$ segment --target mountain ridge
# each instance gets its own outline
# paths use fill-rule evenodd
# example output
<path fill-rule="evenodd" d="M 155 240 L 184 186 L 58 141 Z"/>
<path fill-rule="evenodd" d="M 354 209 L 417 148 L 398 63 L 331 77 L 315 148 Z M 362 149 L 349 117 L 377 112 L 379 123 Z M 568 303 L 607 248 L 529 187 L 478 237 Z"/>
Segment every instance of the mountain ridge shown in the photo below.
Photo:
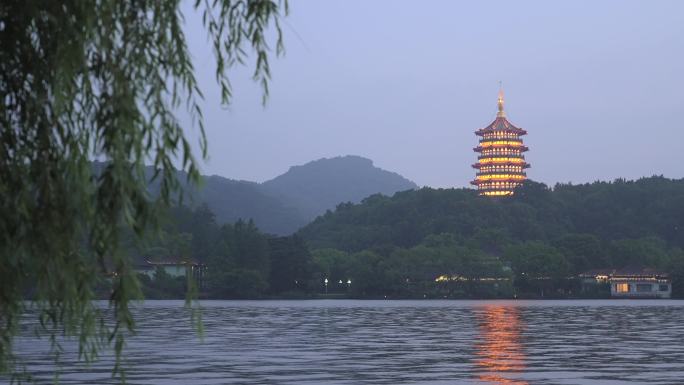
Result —
<path fill-rule="evenodd" d="M 323 158 L 300 165 L 290 167 L 287 172 L 262 183 L 263 191 L 273 196 L 296 204 L 302 211 L 304 215 L 312 219 L 330 209 L 334 209 L 338 203 L 359 202 L 367 196 L 379 193 L 385 195 L 391 195 L 398 191 L 415 189 L 419 186 L 397 173 L 388 171 L 375 166 L 372 160 L 363 157 L 351 155 L 329 158 Z"/>
<path fill-rule="evenodd" d="M 292 166 L 284 173 L 262 183 L 242 180 L 236 180 L 217 175 L 202 176 L 201 187 L 190 189 L 184 184 L 190 194 L 192 203 L 196 205 L 205 203 L 214 214 L 219 223 L 231 223 L 241 219 L 252 219 L 262 231 L 280 235 L 291 234 L 328 210 L 333 210 L 339 204 L 348 202 L 357 203 L 369 196 L 379 194 L 391 196 L 396 192 L 415 189 L 419 187 L 415 183 L 395 172 L 388 171 L 375 166 L 372 160 L 354 155 L 348 155 L 329 158 L 322 158 L 299 165 Z"/>

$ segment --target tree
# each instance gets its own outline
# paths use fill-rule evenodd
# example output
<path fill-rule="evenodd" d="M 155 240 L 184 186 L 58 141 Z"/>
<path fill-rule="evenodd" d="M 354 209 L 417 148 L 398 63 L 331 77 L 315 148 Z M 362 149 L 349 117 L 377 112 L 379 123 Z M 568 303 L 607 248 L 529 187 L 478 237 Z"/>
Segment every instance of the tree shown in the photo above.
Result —
<path fill-rule="evenodd" d="M 358 296 L 370 296 L 382 294 L 387 286 L 386 281 L 385 272 L 380 266 L 383 258 L 379 255 L 371 251 L 364 251 L 351 255 L 350 272 L 350 277 L 352 281 L 351 290 L 352 294 Z"/>
<path fill-rule="evenodd" d="M 79 336 L 81 357 L 87 360 L 95 357 L 103 344 L 114 343 L 117 361 L 113 375 L 120 373 L 120 357 L 126 331 L 135 327 L 128 301 L 139 297 L 138 284 L 128 256 L 119 250 L 121 232 L 131 228 L 139 238 L 154 225 L 157 207 L 168 205 L 178 187 L 174 165 L 179 164 L 193 182 L 198 177 L 197 163 L 175 112 L 187 107 L 200 131 L 202 155 L 206 155 L 206 143 L 199 100 L 203 97 L 193 74 L 193 67 L 183 32 L 179 1 L 73 0 L 41 2 L 11 0 L 0 2 L 0 197 L 0 327 L 0 373 L 15 373 L 16 362 L 11 345 L 26 305 L 24 293 L 30 289 L 34 307 L 38 309 L 43 333 Z M 253 78 L 261 84 L 266 98 L 270 74 L 268 27 L 275 25 L 277 53 L 282 50 L 279 19 L 287 9 L 285 0 L 195 0 L 195 9 L 201 13 L 216 55 L 216 80 L 221 86 L 223 103 L 230 102 L 229 68 L 246 60 L 251 48 L 256 58 Z M 113 277 L 110 305 L 114 315 L 114 328 L 106 328 L 102 313 L 91 303 L 95 282 L 107 272 Z M 160 192 L 158 200 L 148 196 L 144 164 L 151 161 Z M 94 171 L 91 160 L 105 161 Z"/>
<path fill-rule="evenodd" d="M 656 237 L 644 237 L 635 239 L 624 239 L 613 241 L 611 247 L 612 259 L 616 261 L 617 267 L 635 266 L 652 267 L 660 268 L 666 266 L 670 262 L 666 242 L 660 238 Z"/>
<path fill-rule="evenodd" d="M 516 286 L 524 291 L 532 289 L 539 290 L 542 295 L 545 287 L 550 288 L 557 287 L 566 276 L 569 268 L 568 264 L 561 253 L 554 247 L 538 241 L 529 241 L 517 245 L 509 246 L 504 253 L 506 260 L 510 262 L 512 269 L 516 275 Z"/>
<path fill-rule="evenodd" d="M 510 261 L 512 269 L 518 274 L 523 274 L 533 278 L 552 277 L 563 277 L 567 272 L 567 263 L 560 252 L 556 248 L 541 242 L 535 241 L 532 241 L 508 247 L 505 253 L 506 260 Z"/>
<path fill-rule="evenodd" d="M 346 281 L 349 277 L 349 269 L 350 257 L 348 253 L 335 249 L 316 249 L 311 252 L 312 257 L 315 268 L 316 277 L 318 282 L 322 282 L 326 277 L 333 281 L 337 279 L 343 279 Z"/>
<path fill-rule="evenodd" d="M 211 294 L 219 298 L 252 297 L 260 295 L 267 289 L 270 269 L 269 248 L 268 240 L 256 227 L 252 221 L 246 222 L 240 220 L 233 225 L 227 225 L 222 226 L 217 246 L 207 264 L 207 281 Z"/>
<path fill-rule="evenodd" d="M 574 234 L 566 234 L 554 240 L 552 244 L 561 251 L 569 263 L 573 274 L 579 274 L 591 268 L 606 268 L 610 266 L 609 258 L 603 250 L 600 240 L 596 236 L 589 234 Z"/>
<path fill-rule="evenodd" d="M 672 298 L 684 298 L 684 252 L 680 249 L 676 249 L 678 250 L 673 250 L 673 254 L 672 259 L 668 268 L 671 273 L 672 281 Z"/>
<path fill-rule="evenodd" d="M 203 204 L 193 211 L 193 215 L 189 223 L 190 228 L 186 230 L 193 232 L 191 233 L 193 234 L 191 247 L 193 251 L 193 257 L 197 258 L 198 261 L 203 262 L 211 253 L 211 248 L 218 234 L 218 226 L 216 222 L 214 213 L 210 211 L 207 205 Z"/>
<path fill-rule="evenodd" d="M 287 292 L 304 291 L 309 289 L 313 266 L 313 262 L 312 257 L 303 239 L 296 235 L 276 238 L 269 239 L 271 268 L 269 281 L 271 293 L 280 293 Z"/>

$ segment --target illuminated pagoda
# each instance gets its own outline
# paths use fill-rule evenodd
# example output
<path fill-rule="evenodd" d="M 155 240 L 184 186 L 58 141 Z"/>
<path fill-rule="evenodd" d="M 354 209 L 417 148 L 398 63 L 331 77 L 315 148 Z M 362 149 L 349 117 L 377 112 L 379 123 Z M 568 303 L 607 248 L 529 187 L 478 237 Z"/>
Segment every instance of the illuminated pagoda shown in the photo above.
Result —
<path fill-rule="evenodd" d="M 498 97 L 498 111 L 495 120 L 486 127 L 478 130 L 474 133 L 481 137 L 478 147 L 473 148 L 475 152 L 479 153 L 478 162 L 472 165 L 477 171 L 475 180 L 470 183 L 476 185 L 481 196 L 508 196 L 513 194 L 516 187 L 522 184 L 526 177 L 524 170 L 530 166 L 525 160 L 523 153 L 529 149 L 523 143 L 521 136 L 526 134 L 526 131 L 513 125 L 507 120 L 504 110 L 504 102 L 503 91 L 500 89 Z"/>

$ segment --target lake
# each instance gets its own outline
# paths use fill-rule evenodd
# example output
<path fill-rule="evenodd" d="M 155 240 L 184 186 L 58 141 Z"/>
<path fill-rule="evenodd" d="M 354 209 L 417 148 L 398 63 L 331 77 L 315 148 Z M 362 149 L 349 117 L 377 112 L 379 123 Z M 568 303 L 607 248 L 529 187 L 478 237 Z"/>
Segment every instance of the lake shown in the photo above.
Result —
<path fill-rule="evenodd" d="M 130 384 L 516 384 L 684 384 L 684 301 L 654 300 L 475 301 L 433 300 L 415 301 L 307 300 L 303 301 L 205 301 L 201 302 L 205 334 L 203 341 L 198 339 L 182 301 L 149 301 L 136 308 L 139 334 L 129 339 L 126 350 L 127 379 Z M 74 355 L 67 353 L 62 359 L 60 384 L 102 384 L 117 383 L 110 378 L 111 356 L 89 366 L 72 362 Z M 40 383 L 53 381 L 54 367 L 45 355 L 46 343 L 25 335 L 18 342 L 17 350 Z"/>

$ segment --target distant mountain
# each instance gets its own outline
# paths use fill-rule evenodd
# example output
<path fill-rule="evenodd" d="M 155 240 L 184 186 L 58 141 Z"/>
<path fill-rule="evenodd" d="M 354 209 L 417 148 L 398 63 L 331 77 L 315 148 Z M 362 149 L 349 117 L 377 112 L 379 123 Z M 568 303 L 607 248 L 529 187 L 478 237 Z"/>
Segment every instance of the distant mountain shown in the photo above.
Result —
<path fill-rule="evenodd" d="M 214 176 L 203 177 L 203 184 L 194 195 L 194 203 L 206 203 L 215 216 L 219 223 L 232 223 L 240 219 L 253 219 L 257 226 L 264 232 L 276 234 L 290 234 L 310 221 L 308 217 L 303 216 L 299 209 L 290 203 L 265 193 L 260 184 L 254 182 L 238 181 L 214 175 Z"/>
<path fill-rule="evenodd" d="M 293 233 L 326 211 L 335 209 L 338 204 L 350 202 L 357 203 L 369 196 L 379 194 L 390 196 L 399 191 L 411 190 L 417 188 L 416 184 L 398 174 L 375 167 L 371 160 L 356 155 L 315 160 L 300 166 L 293 166 L 284 174 L 263 183 L 229 179 L 219 176 L 203 176 L 200 187 L 188 188 L 186 172 L 177 172 L 177 177 L 184 191 L 184 204 L 195 206 L 205 203 L 215 215 L 218 223 L 233 223 L 240 219 L 247 220 L 252 219 L 262 232 L 280 235 L 287 235 Z M 149 186 L 149 191 L 154 195 L 159 193 L 159 181 L 155 180 Z M 100 173 L 107 163 L 93 162 L 92 166 L 95 173 Z M 148 179 L 152 178 L 153 170 L 148 168 L 145 175 Z"/>
<path fill-rule="evenodd" d="M 325 158 L 310 162 L 300 166 L 293 166 L 286 173 L 266 182 L 261 185 L 263 191 L 268 194 L 294 206 L 308 219 L 312 219 L 330 209 L 334 209 L 339 203 L 348 202 L 359 202 L 364 198 L 377 193 L 390 196 L 399 191 L 410 190 L 418 187 L 415 183 L 396 173 L 387 171 L 374 166 L 372 160 L 357 156 L 342 156 L 344 157 Z"/>
<path fill-rule="evenodd" d="M 221 223 L 231 223 L 241 219 L 253 219 L 257 226 L 264 232 L 282 235 L 293 233 L 327 210 L 335 208 L 338 204 L 349 202 L 357 203 L 366 197 L 378 193 L 390 196 L 396 192 L 417 188 L 416 184 L 398 174 L 375 167 L 371 160 L 357 156 L 345 156 L 313 161 L 303 165 L 291 167 L 288 172 L 261 184 L 253 182 L 233 180 L 218 176 L 205 176 L 201 188 L 188 192 L 193 205 L 204 203 L 216 214 L 217 221 Z M 186 176 L 179 173 L 179 177 L 183 182 Z"/>

